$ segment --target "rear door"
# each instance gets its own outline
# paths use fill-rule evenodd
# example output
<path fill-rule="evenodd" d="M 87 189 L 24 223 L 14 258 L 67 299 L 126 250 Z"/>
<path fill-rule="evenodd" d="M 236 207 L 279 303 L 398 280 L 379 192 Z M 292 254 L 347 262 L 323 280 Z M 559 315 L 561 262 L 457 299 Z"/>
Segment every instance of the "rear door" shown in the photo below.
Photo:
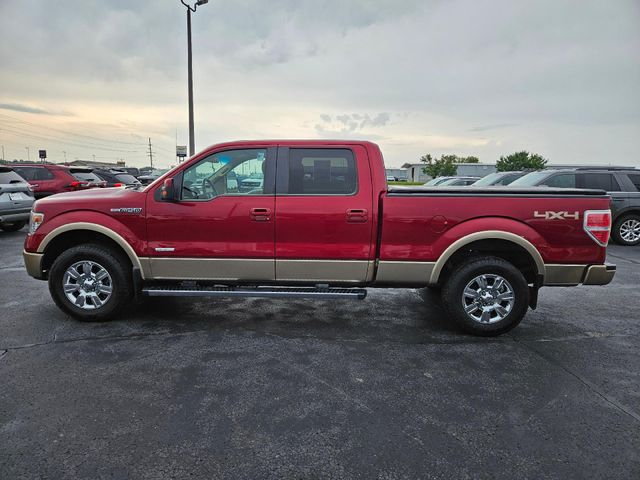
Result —
<path fill-rule="evenodd" d="M 361 283 L 367 281 L 372 271 L 372 263 L 374 252 L 371 246 L 373 198 L 369 162 L 365 147 L 350 145 L 325 147 L 279 147 L 278 154 L 276 189 L 276 228 L 275 232 L 276 258 L 276 280 L 312 283 Z"/>

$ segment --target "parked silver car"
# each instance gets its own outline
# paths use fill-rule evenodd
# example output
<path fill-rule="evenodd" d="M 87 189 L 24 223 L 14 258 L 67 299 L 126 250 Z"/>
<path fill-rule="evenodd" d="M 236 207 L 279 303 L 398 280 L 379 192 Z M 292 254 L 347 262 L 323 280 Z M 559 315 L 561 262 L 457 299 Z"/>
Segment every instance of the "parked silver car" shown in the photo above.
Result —
<path fill-rule="evenodd" d="M 19 230 L 25 226 L 29 219 L 31 208 L 34 202 L 34 197 L 29 183 L 9 167 L 0 166 L 0 229 L 4 231 L 10 232 Z"/>

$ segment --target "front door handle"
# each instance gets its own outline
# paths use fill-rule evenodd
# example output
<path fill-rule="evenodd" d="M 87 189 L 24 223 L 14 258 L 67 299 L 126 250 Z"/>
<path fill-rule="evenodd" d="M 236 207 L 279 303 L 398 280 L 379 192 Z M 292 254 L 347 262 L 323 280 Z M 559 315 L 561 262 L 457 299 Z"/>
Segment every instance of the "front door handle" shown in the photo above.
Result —
<path fill-rule="evenodd" d="M 250 212 L 250 216 L 253 221 L 270 221 L 271 213 L 271 209 L 267 208 L 252 208 Z"/>
<path fill-rule="evenodd" d="M 367 209 L 350 209 L 346 211 L 346 221 L 349 223 L 366 223 L 368 219 L 368 213 Z"/>

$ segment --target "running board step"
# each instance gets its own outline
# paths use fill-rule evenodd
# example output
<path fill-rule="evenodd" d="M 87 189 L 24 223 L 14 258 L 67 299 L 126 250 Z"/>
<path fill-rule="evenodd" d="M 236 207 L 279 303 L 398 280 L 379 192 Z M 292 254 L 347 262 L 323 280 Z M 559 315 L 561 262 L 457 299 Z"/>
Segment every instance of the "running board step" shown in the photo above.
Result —
<path fill-rule="evenodd" d="M 251 297 L 284 298 L 309 297 L 323 299 L 354 299 L 361 300 L 365 298 L 367 294 L 367 289 L 345 288 L 325 288 L 303 287 L 222 287 L 192 286 L 185 287 L 181 286 L 154 286 L 141 289 L 144 296 L 172 296 L 195 297 Z"/>

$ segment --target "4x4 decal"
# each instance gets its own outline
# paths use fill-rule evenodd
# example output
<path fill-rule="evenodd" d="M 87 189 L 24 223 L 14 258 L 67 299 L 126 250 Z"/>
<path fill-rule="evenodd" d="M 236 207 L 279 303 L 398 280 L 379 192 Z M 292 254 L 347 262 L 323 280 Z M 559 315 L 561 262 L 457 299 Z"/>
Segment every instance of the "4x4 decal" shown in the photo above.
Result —
<path fill-rule="evenodd" d="M 544 212 L 534 211 L 534 218 L 542 218 L 546 220 L 561 220 L 570 219 L 579 220 L 579 212 L 577 211 L 570 213 L 566 211 L 546 211 Z"/>
<path fill-rule="evenodd" d="M 123 207 L 121 208 L 112 208 L 109 210 L 113 213 L 137 214 L 138 214 L 142 212 L 142 208 Z"/>

